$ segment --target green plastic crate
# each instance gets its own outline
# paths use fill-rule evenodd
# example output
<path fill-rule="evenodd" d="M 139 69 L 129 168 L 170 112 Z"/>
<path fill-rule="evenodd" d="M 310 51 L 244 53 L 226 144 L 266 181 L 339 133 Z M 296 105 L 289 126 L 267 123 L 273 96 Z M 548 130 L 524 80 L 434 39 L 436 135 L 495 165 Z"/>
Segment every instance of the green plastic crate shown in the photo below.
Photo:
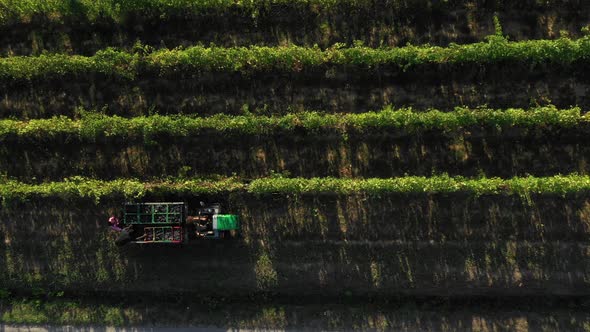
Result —
<path fill-rule="evenodd" d="M 125 224 L 179 224 L 183 223 L 185 216 L 185 204 L 181 202 L 159 202 L 155 203 L 126 203 L 125 208 L 123 222 Z"/>

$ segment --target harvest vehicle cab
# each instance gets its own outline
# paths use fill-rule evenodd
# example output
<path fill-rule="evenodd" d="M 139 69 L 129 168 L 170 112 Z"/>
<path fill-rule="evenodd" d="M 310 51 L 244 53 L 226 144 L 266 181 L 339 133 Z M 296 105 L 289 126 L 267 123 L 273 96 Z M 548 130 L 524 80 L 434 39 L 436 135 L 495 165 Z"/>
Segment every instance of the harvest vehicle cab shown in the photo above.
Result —
<path fill-rule="evenodd" d="M 130 229 L 130 243 L 166 243 L 179 244 L 201 239 L 218 239 L 231 237 L 239 228 L 239 219 L 237 215 L 225 214 L 220 214 L 220 204 L 214 204 L 207 206 L 201 202 L 201 206 L 192 217 L 188 215 L 188 205 L 183 202 L 156 202 L 152 203 L 125 203 L 121 227 Z"/>

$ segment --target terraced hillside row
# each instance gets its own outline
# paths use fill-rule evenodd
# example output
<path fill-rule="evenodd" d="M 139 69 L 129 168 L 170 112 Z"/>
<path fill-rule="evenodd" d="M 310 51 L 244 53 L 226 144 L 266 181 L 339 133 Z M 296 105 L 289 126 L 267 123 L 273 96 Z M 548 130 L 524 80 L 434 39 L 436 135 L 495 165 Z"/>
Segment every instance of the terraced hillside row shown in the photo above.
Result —
<path fill-rule="evenodd" d="M 17 289 L 42 285 L 52 290 L 85 291 L 126 291 L 143 292 L 150 285 L 156 293 L 189 292 L 200 283 L 212 296 L 219 281 L 227 287 L 225 295 L 244 295 L 254 290 L 294 295 L 298 293 L 338 295 L 348 289 L 358 295 L 396 294 L 440 295 L 450 291 L 465 295 L 545 294 L 547 286 L 553 294 L 571 295 L 587 291 L 587 247 L 589 224 L 588 177 L 572 177 L 471 180 L 444 178 L 403 178 L 396 180 L 313 180 L 271 179 L 253 181 L 245 192 L 233 182 L 185 182 L 154 185 L 130 181 L 107 183 L 79 181 L 33 186 L 6 183 L 2 186 L 4 227 L 3 279 L 6 286 Z M 98 230 L 94 220 L 105 211 L 117 209 L 121 199 L 139 197 L 154 199 L 181 198 L 192 201 L 204 198 L 220 199 L 231 209 L 243 216 L 243 240 L 222 245 L 208 242 L 182 248 L 125 248 L 123 257 L 108 239 L 107 232 Z M 216 259 L 194 261 L 194 255 L 206 251 Z M 68 236 L 64 238 L 63 229 L 68 229 Z"/>
<path fill-rule="evenodd" d="M 95 292 L 146 291 L 153 293 L 189 292 L 199 285 L 207 290 L 206 295 L 213 296 L 220 281 L 226 288 L 225 295 L 246 295 L 253 291 L 297 295 L 338 295 L 348 291 L 364 296 L 389 294 L 442 295 L 450 291 L 457 295 L 539 295 L 546 294 L 575 295 L 587 292 L 587 262 L 590 201 L 587 196 L 590 185 L 589 177 L 571 176 L 544 178 L 484 179 L 476 180 L 442 177 L 357 180 L 335 179 L 259 179 L 247 185 L 232 179 L 212 181 L 178 181 L 149 184 L 130 180 L 108 182 L 77 180 L 33 186 L 7 181 L 0 188 L 3 202 L 3 284 L 13 290 L 42 286 L 52 290 Z M 122 252 L 114 246 L 99 220 L 104 213 L 118 209 L 120 201 L 128 199 L 166 200 L 181 199 L 194 203 L 203 198 L 220 201 L 243 217 L 242 240 L 221 245 L 209 242 L 182 248 L 127 248 Z M 216 259 L 194 261 L 194 256 L 206 251 Z"/>
<path fill-rule="evenodd" d="M 168 176 L 238 175 L 250 178 L 278 173 L 304 177 L 321 176 L 390 177 L 408 175 L 426 175 L 445 173 L 470 176 L 510 176 L 530 174 L 542 176 L 564 173 L 588 174 L 587 149 L 580 141 L 588 135 L 588 116 L 577 108 L 562 110 L 549 106 L 529 110 L 515 109 L 502 110 L 457 108 L 454 112 L 398 110 L 387 108 L 381 111 L 356 114 L 295 113 L 282 116 L 247 115 L 243 116 L 216 115 L 211 117 L 167 116 L 156 115 L 145 117 L 123 118 L 85 112 L 79 121 L 63 117 L 30 121 L 0 120 L 0 136 L 7 144 L 0 149 L 0 171 L 27 182 L 56 180 L 77 175 L 106 179 L 122 177 L 149 178 Z"/>
<path fill-rule="evenodd" d="M 464 45 L 453 45 L 448 47 L 424 46 L 408 46 L 396 48 L 376 49 L 360 46 L 345 49 L 338 45 L 333 48 L 322 50 L 318 47 L 310 48 L 296 46 L 270 47 L 255 46 L 227 48 L 194 46 L 183 50 L 162 50 L 144 55 L 107 49 L 89 57 L 74 55 L 43 55 L 36 57 L 9 57 L 3 59 L 1 75 L 4 80 L 35 80 L 69 75 L 80 76 L 92 74 L 99 74 L 124 79 L 132 79 L 145 73 L 164 77 L 178 75 L 198 75 L 204 72 L 235 72 L 243 74 L 262 72 L 281 73 L 297 72 L 330 66 L 358 66 L 362 69 L 383 66 L 390 66 L 402 70 L 406 70 L 419 66 L 453 64 L 481 64 L 503 62 L 523 62 L 533 65 L 548 63 L 565 65 L 590 58 L 590 37 L 573 40 L 562 38 L 555 40 L 540 40 L 511 42 L 502 36 L 489 36 L 487 41 Z"/>
<path fill-rule="evenodd" d="M 250 115 L 238 116 L 217 115 L 210 117 L 170 116 L 155 115 L 144 117 L 124 118 L 117 116 L 111 116 L 82 110 L 82 119 L 76 120 L 61 116 L 44 119 L 21 121 L 8 119 L 0 120 L 0 138 L 6 139 L 10 138 L 49 141 L 58 137 L 94 142 L 100 139 L 119 138 L 142 138 L 147 144 L 161 135 L 176 137 L 188 137 L 208 132 L 220 135 L 273 135 L 298 131 L 317 132 L 339 132 L 343 135 L 347 132 L 367 133 L 377 130 L 381 132 L 388 130 L 399 136 L 405 136 L 427 131 L 447 132 L 465 128 L 481 127 L 486 128 L 502 128 L 517 127 L 525 129 L 541 128 L 550 126 L 555 129 L 568 129 L 585 126 L 590 120 L 590 113 L 581 114 L 580 108 L 575 108 L 560 110 L 551 105 L 528 110 L 519 109 L 497 110 L 483 108 L 471 109 L 458 107 L 452 112 L 447 113 L 436 110 L 415 113 L 411 108 L 394 110 L 390 107 L 378 112 L 367 112 L 359 114 L 325 114 L 318 112 L 304 112 L 278 116 Z"/>
<path fill-rule="evenodd" d="M 193 113 L 208 115 L 220 113 L 241 114 L 245 108 L 273 113 L 308 109 L 335 112 L 362 112 L 379 109 L 389 104 L 399 107 L 411 106 L 417 109 L 437 108 L 445 111 L 463 105 L 475 108 L 485 104 L 494 108 L 527 107 L 552 103 L 562 109 L 577 105 L 587 110 L 590 104 L 587 99 L 588 81 L 586 72 L 590 50 L 590 38 L 511 42 L 500 36 L 491 36 L 488 41 L 468 45 L 444 47 L 408 46 L 400 48 L 376 49 L 361 47 L 321 49 L 292 46 L 285 47 L 211 48 L 197 46 L 183 50 L 162 50 L 146 54 L 130 53 L 108 49 L 91 56 L 44 55 L 36 57 L 7 57 L 0 61 L 0 88 L 5 92 L 0 98 L 0 114 L 5 117 L 39 118 L 61 115 L 73 116 L 78 108 L 99 109 L 106 107 L 107 112 L 123 116 L 145 115 L 153 112 L 166 113 Z"/>
<path fill-rule="evenodd" d="M 0 0 L 0 221 L 0 291 L 24 294 L 38 288 L 71 294 L 174 294 L 237 297 L 265 294 L 276 296 L 341 296 L 349 293 L 363 298 L 400 296 L 545 297 L 590 295 L 590 169 L 588 165 L 590 36 L 587 4 L 582 1 L 298 1 L 74 1 Z M 197 242 L 183 247 L 116 247 L 105 220 L 127 201 L 186 201 L 193 209 L 202 201 L 222 203 L 224 210 L 242 216 L 242 233 L 228 241 Z"/>
<path fill-rule="evenodd" d="M 476 42 L 497 31 L 499 21 L 504 27 L 504 32 L 513 40 L 552 38 L 582 35 L 581 28 L 588 24 L 588 4 L 583 1 L 538 1 L 532 0 L 515 2 L 500 0 L 453 1 L 425 0 L 400 1 L 396 0 L 377 1 L 367 0 L 342 1 L 324 0 L 285 1 L 281 0 L 263 1 L 69 1 L 5 0 L 0 3 L 0 55 L 40 54 L 44 51 L 89 55 L 107 46 L 133 49 L 138 40 L 150 46 L 171 48 L 192 45 L 196 42 L 229 46 L 296 44 L 300 45 L 328 47 L 336 43 L 350 44 L 359 39 L 372 47 L 427 43 L 445 45 L 452 42 L 461 43 Z"/>

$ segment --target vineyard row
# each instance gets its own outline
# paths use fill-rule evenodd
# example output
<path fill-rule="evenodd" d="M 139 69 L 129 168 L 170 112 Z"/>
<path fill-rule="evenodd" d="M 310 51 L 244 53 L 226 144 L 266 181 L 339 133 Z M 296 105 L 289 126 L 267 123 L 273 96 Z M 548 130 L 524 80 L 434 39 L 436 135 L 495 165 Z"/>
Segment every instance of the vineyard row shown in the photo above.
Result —
<path fill-rule="evenodd" d="M 565 65 L 578 65 L 590 60 L 590 36 L 574 40 L 566 38 L 554 40 L 533 40 L 512 42 L 502 36 L 489 36 L 485 42 L 462 45 L 453 44 L 447 47 L 431 46 L 427 45 L 415 46 L 410 45 L 397 48 L 371 48 L 360 45 L 347 48 L 340 44 L 324 50 L 317 47 L 284 46 L 276 47 L 254 46 L 229 48 L 196 46 L 185 48 L 154 50 L 144 47 L 133 53 L 107 48 L 89 57 L 80 55 L 46 54 L 38 56 L 19 56 L 0 58 L 0 80 L 24 80 L 53 78 L 99 74 L 108 77 L 132 80 L 139 76 L 154 76 L 167 77 L 174 76 L 193 77 L 205 72 L 250 74 L 259 72 L 276 73 L 297 73 L 305 70 L 326 72 L 329 77 L 330 69 L 340 68 L 363 69 L 390 67 L 402 71 L 421 65 L 519 63 L 530 65 L 546 63 Z"/>
<path fill-rule="evenodd" d="M 256 179 L 249 182 L 236 177 L 209 179 L 169 179 L 147 182 L 131 179 L 120 179 L 112 181 L 105 181 L 80 177 L 68 178 L 61 182 L 51 182 L 39 184 L 28 184 L 7 179 L 0 181 L 0 196 L 4 202 L 21 201 L 42 198 L 54 198 L 67 200 L 90 199 L 98 203 L 102 199 L 112 198 L 129 200 L 140 199 L 150 196 L 162 197 L 168 195 L 182 196 L 216 194 L 227 194 L 233 192 L 244 192 L 252 194 L 333 194 L 337 195 L 366 194 L 375 195 L 391 193 L 408 194 L 424 194 L 463 193 L 477 196 L 482 195 L 518 195 L 529 198 L 533 195 L 563 195 L 590 192 L 590 177 L 573 174 L 547 177 L 516 177 L 508 179 L 494 178 L 481 178 L 473 179 L 443 175 L 428 177 L 410 176 L 395 178 L 352 179 L 348 178 L 286 178 L 278 176 Z"/>
<path fill-rule="evenodd" d="M 479 126 L 485 128 L 495 128 L 499 129 L 512 127 L 529 128 L 540 128 L 550 126 L 557 128 L 572 128 L 590 123 L 590 113 L 582 114 L 580 108 L 558 109 L 553 105 L 526 110 L 522 109 L 497 110 L 485 108 L 471 109 L 458 107 L 452 112 L 444 112 L 437 110 L 417 112 L 410 108 L 402 109 L 395 109 L 388 107 L 380 111 L 355 114 L 326 114 L 318 112 L 303 112 L 280 116 L 244 115 L 234 116 L 219 114 L 209 117 L 198 117 L 182 115 L 156 115 L 125 118 L 118 116 L 107 116 L 99 113 L 83 112 L 82 119 L 76 120 L 64 116 L 24 121 L 8 119 L 0 120 L 0 139 L 15 137 L 43 140 L 66 136 L 85 141 L 93 141 L 105 137 L 134 138 L 150 141 L 160 135 L 179 137 L 186 137 L 207 132 L 228 135 L 271 135 L 275 133 L 303 130 L 308 132 L 363 133 L 380 133 L 376 130 L 402 130 L 406 133 L 413 133 L 430 130 L 449 131 Z"/>

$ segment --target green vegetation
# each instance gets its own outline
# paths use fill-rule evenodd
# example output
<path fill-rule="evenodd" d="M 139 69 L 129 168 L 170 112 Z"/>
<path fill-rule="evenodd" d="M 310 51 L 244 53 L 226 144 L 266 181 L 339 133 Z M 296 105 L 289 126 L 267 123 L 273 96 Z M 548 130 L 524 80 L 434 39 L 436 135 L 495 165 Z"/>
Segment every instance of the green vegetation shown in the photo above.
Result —
<path fill-rule="evenodd" d="M 273 6 L 285 6 L 297 8 L 310 7 L 318 11 L 327 11 L 335 7 L 369 7 L 374 6 L 374 2 L 369 0 L 197 0 L 103 0 L 99 1 L 85 0 L 0 0 L 0 24 L 7 24 L 19 22 L 27 22 L 37 15 L 53 21 L 61 21 L 67 18 L 75 18 L 92 22 L 102 19 L 119 21 L 131 14 L 138 14 L 164 18 L 174 16 L 183 16 L 204 14 L 208 12 L 222 12 L 233 9 L 243 12 L 247 15 L 254 16 L 261 11 Z M 464 7 L 467 3 L 463 1 L 393 0 L 386 3 L 397 9 L 440 7 L 449 9 Z M 522 1 L 520 6 L 530 8 L 559 6 L 566 1 L 560 0 Z M 487 5 L 498 8 L 514 6 L 508 2 L 503 0 L 487 1 Z"/>
<path fill-rule="evenodd" d="M 0 185 L 0 196 L 4 202 L 23 201 L 35 198 L 55 198 L 67 200 L 84 199 L 92 199 L 97 203 L 106 198 L 140 199 L 148 195 L 170 195 L 215 194 L 243 191 L 253 194 L 341 194 L 345 195 L 359 193 L 377 194 L 388 193 L 449 193 L 462 192 L 476 195 L 495 194 L 516 194 L 526 196 L 533 194 L 562 195 L 590 191 L 590 176 L 584 176 L 574 175 L 558 175 L 550 177 L 515 177 L 510 179 L 490 178 L 469 179 L 462 177 L 452 177 L 445 175 L 428 177 L 412 176 L 384 179 L 315 178 L 289 178 L 273 177 L 256 179 L 248 183 L 236 177 L 222 178 L 215 180 L 191 179 L 167 179 L 148 183 L 133 179 L 106 181 L 77 177 L 66 179 L 62 182 L 53 182 L 38 184 L 27 184 L 11 180 L 4 180 Z"/>
<path fill-rule="evenodd" d="M 413 176 L 385 179 L 360 179 L 314 178 L 310 179 L 294 178 L 265 178 L 254 180 L 248 185 L 247 190 L 252 193 L 315 194 L 321 193 L 338 194 L 351 194 L 365 192 L 370 194 L 391 193 L 447 193 L 460 192 L 471 193 L 475 195 L 494 194 L 510 194 L 527 195 L 531 193 L 542 194 L 557 194 L 562 195 L 590 190 L 590 177 L 575 175 L 544 177 L 515 177 L 510 179 L 490 178 L 469 179 L 462 177 L 443 176 L 423 177 Z"/>
<path fill-rule="evenodd" d="M 464 45 L 453 44 L 448 47 L 428 46 L 407 46 L 399 48 L 374 49 L 362 46 L 347 48 L 337 45 L 325 50 L 295 46 L 273 47 L 256 46 L 227 48 L 195 46 L 185 49 L 161 50 L 146 54 L 130 53 L 109 49 L 103 50 L 90 57 L 81 56 L 51 55 L 0 58 L 0 79 L 5 80 L 43 79 L 70 75 L 79 76 L 95 73 L 123 79 L 132 79 L 141 74 L 152 73 L 160 76 L 197 75 L 202 72 L 237 72 L 246 74 L 257 72 L 299 72 L 305 69 L 320 69 L 327 66 L 357 66 L 363 68 L 387 65 L 406 70 L 415 66 L 433 64 L 455 64 L 464 63 L 489 64 L 508 61 L 526 63 L 530 65 L 547 62 L 566 65 L 579 61 L 586 61 L 590 59 L 590 36 L 575 40 L 564 38 L 553 40 L 536 40 L 513 42 L 499 36 L 490 36 L 487 41 Z"/>
<path fill-rule="evenodd" d="M 180 16 L 206 14 L 208 12 L 221 12 L 231 9 L 237 9 L 251 15 L 255 14 L 261 10 L 276 5 L 295 7 L 308 6 L 319 6 L 325 10 L 338 6 L 368 7 L 373 2 L 368 0 L 239 0 L 129 0 L 122 1 L 112 0 L 93 1 L 89 0 L 78 0 L 74 1 L 60 0 L 45 1 L 41 0 L 0 0 L 0 7 L 7 10 L 0 12 L 0 22 L 4 24 L 30 20 L 33 15 L 41 15 L 56 22 L 68 17 L 84 18 L 90 21 L 96 21 L 100 19 L 119 21 L 127 15 L 134 13 L 164 18 L 172 16 Z M 393 1 L 399 5 L 403 5 L 403 1 Z M 414 2 L 425 2 L 424 0 Z"/>
<path fill-rule="evenodd" d="M 201 179 L 179 180 L 165 180 L 148 183 L 131 179 L 119 179 L 112 181 L 106 181 L 76 177 L 72 177 L 60 182 L 45 183 L 37 185 L 26 184 L 10 180 L 6 180 L 0 183 L 0 196 L 4 202 L 11 201 L 22 201 L 35 198 L 56 198 L 65 200 L 84 199 L 91 199 L 98 203 L 101 199 L 109 197 L 131 199 L 138 199 L 148 194 L 156 195 L 161 194 L 220 194 L 243 189 L 245 185 L 236 178 Z"/>
<path fill-rule="evenodd" d="M 93 113 L 87 113 L 79 120 L 73 120 L 63 116 L 44 119 L 21 121 L 5 119 L 0 121 L 0 139 L 12 136 L 45 140 L 64 135 L 82 140 L 94 141 L 101 137 L 143 138 L 149 143 L 159 135 L 177 136 L 181 137 L 193 135 L 206 131 L 227 134 L 250 135 L 267 135 L 283 131 L 292 131 L 296 129 L 304 129 L 310 131 L 320 131 L 333 130 L 343 132 L 352 131 L 368 133 L 378 130 L 398 129 L 410 132 L 433 129 L 447 131 L 473 126 L 530 128 L 548 126 L 554 126 L 560 128 L 570 128 L 590 122 L 590 113 L 581 114 L 580 108 L 574 108 L 561 110 L 553 106 L 533 108 L 529 110 L 517 109 L 497 110 L 484 108 L 472 109 L 457 107 L 454 112 L 445 112 L 434 110 L 423 112 L 416 112 L 411 109 L 395 109 L 388 107 L 381 111 L 356 114 L 325 114 L 317 112 L 305 112 L 280 116 L 262 116 L 254 115 L 232 116 L 221 114 L 204 118 L 185 116 L 166 116 L 156 115 L 144 117 L 124 118 L 117 116 L 109 116 Z"/>
<path fill-rule="evenodd" d="M 118 306 L 112 305 L 82 305 L 76 301 L 56 300 L 44 301 L 38 300 L 16 300 L 7 305 L 0 305 L 0 322 L 7 324 L 64 324 L 75 325 L 102 324 L 110 326 L 121 326 L 132 323 L 138 324 L 141 320 L 141 317 L 136 310 L 129 308 L 122 309 Z"/>
<path fill-rule="evenodd" d="M 435 300 L 401 299 L 390 305 L 379 302 L 368 304 L 343 300 L 339 303 L 317 303 L 302 305 L 291 305 L 267 303 L 235 303 L 228 299 L 212 300 L 204 304 L 197 302 L 180 303 L 159 299 L 145 299 L 140 303 L 114 303 L 105 299 L 90 301 L 83 299 L 74 301 L 62 299 L 38 302 L 34 300 L 14 300 L 10 303 L 0 303 L 0 315 L 3 324 L 47 324 L 80 326 L 80 330 L 90 330 L 81 326 L 87 325 L 120 326 L 144 326 L 148 329 L 154 326 L 220 327 L 226 330 L 249 329 L 274 329 L 344 330 L 352 326 L 359 330 L 411 330 L 434 329 L 445 332 L 455 331 L 482 322 L 496 330 L 518 330 L 522 321 L 535 321 L 533 326 L 545 331 L 586 331 L 590 325 L 590 316 L 585 308 L 577 306 L 573 300 L 537 301 L 533 298 L 513 299 L 509 306 L 504 302 L 481 299 L 477 304 L 448 306 L 438 310 L 440 304 Z M 518 306 L 520 311 L 509 310 L 514 306 Z M 68 327 L 71 331 L 77 327 Z"/>

